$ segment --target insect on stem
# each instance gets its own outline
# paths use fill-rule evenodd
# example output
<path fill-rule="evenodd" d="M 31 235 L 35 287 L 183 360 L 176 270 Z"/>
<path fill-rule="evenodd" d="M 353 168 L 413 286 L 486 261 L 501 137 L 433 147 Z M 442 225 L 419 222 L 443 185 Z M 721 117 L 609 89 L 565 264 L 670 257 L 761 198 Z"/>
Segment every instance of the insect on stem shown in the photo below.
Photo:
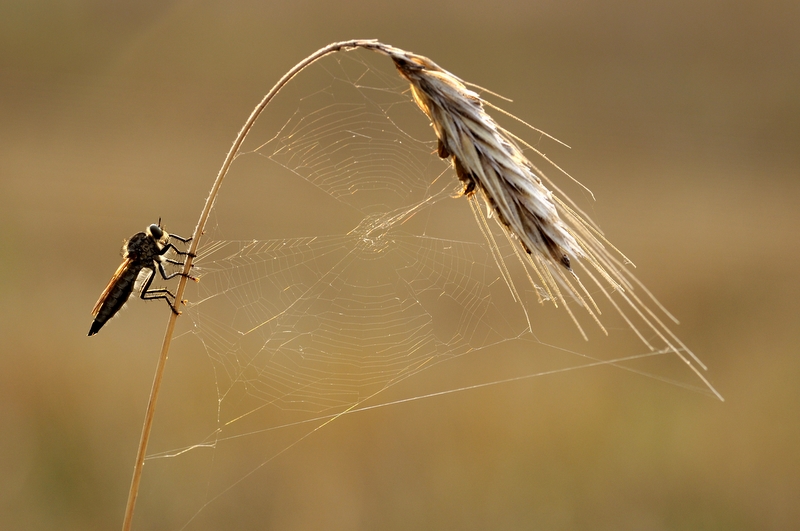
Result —
<path fill-rule="evenodd" d="M 106 322 L 116 315 L 128 300 L 134 289 L 137 280 L 142 273 L 146 274 L 140 293 L 140 298 L 144 300 L 164 299 L 174 313 L 181 313 L 175 308 L 176 296 L 166 288 L 150 289 L 157 269 L 163 279 L 168 280 L 178 275 L 197 280 L 186 272 L 167 274 L 163 264 L 168 263 L 182 267 L 186 263 L 165 257 L 169 249 L 182 256 L 193 257 L 193 253 L 180 251 L 169 241 L 171 237 L 187 244 L 191 239 L 169 234 L 163 230 L 160 223 L 151 225 L 143 232 L 137 233 L 123 244 L 123 261 L 111 279 L 92 310 L 94 318 L 88 335 L 92 336 L 99 332 Z"/>

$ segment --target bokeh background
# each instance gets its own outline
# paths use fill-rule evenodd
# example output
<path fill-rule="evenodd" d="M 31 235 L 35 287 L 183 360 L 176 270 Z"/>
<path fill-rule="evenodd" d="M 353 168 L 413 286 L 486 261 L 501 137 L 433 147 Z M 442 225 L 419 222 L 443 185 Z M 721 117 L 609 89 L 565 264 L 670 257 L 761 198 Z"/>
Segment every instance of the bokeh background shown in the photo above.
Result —
<path fill-rule="evenodd" d="M 189 525 L 188 529 L 790 529 L 800 527 L 800 398 L 798 245 L 800 182 L 800 5 L 796 2 L 539 2 L 102 2 L 1 2 L 0 7 L 0 506 L 1 529 L 112 529 L 119 525 L 166 315 L 137 304 L 102 334 L 88 340 L 89 311 L 118 262 L 118 242 L 163 215 L 174 232 L 189 233 L 225 153 L 254 104 L 291 65 L 330 41 L 373 37 L 430 57 L 458 75 L 514 99 L 513 112 L 573 146 L 557 152 L 557 161 L 596 193 L 592 215 L 638 265 L 638 274 L 680 320 L 679 334 L 703 359 L 726 402 L 612 368 L 578 371 L 416 402 L 339 419 L 262 467 L 260 480 Z M 148 491 L 138 529 L 180 529 L 188 518 L 164 493 L 199 488 L 179 481 Z M 164 396 L 208 393 L 205 375 L 170 373 Z M 168 405 L 156 432 L 179 428 Z M 423 378 L 448 378 L 445 365 Z"/>

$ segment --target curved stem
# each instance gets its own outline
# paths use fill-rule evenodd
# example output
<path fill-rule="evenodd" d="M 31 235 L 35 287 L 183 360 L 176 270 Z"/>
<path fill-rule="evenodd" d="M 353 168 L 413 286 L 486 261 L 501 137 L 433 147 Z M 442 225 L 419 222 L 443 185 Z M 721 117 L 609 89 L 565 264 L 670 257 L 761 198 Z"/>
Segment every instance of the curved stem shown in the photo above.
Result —
<path fill-rule="evenodd" d="M 351 40 L 331 44 L 320 49 L 299 63 L 285 74 L 257 105 L 240 131 L 224 162 L 212 187 L 194 232 L 189 250 L 191 254 L 195 254 L 213 205 L 222 183 L 245 138 L 264 109 L 283 87 L 302 70 L 320 58 L 335 52 L 357 48 L 381 48 L 381 44 L 374 40 Z M 174 312 L 171 312 L 156 370 L 144 421 L 123 523 L 122 531 L 130 531 L 147 448 L 155 412 L 155 409 L 177 316 Z M 182 299 L 193 258 L 191 255 L 186 258 L 183 271 L 185 275 L 181 277 L 176 293 L 176 307 Z"/>

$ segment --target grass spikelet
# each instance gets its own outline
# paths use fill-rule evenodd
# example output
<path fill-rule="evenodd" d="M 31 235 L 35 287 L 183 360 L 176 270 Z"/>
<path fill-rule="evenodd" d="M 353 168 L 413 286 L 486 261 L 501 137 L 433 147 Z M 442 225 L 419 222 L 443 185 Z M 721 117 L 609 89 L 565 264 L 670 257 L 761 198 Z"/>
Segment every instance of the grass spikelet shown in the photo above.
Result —
<path fill-rule="evenodd" d="M 582 334 L 586 336 L 568 303 L 572 302 L 583 308 L 606 334 L 599 317 L 600 311 L 590 292 L 582 283 L 574 269 L 580 267 L 649 349 L 657 349 L 645 336 L 653 334 L 691 368 L 718 398 L 723 399 L 699 370 L 707 368 L 675 335 L 649 306 L 648 301 L 676 321 L 633 275 L 626 266 L 630 261 L 608 242 L 596 227 L 567 204 L 573 204 L 567 197 L 559 198 L 543 182 L 544 175 L 526 158 L 514 135 L 504 129 L 486 112 L 486 108 L 496 108 L 484 100 L 463 81 L 425 57 L 379 43 L 371 43 L 370 47 L 389 56 L 402 76 L 409 81 L 414 101 L 430 119 L 438 140 L 438 156 L 450 159 L 467 197 L 479 193 L 490 212 L 528 255 L 527 264 L 541 281 L 554 304 L 562 303 Z M 643 300 L 634 292 L 634 284 L 641 288 L 647 300 Z M 639 327 L 651 331 L 645 335 Z"/>

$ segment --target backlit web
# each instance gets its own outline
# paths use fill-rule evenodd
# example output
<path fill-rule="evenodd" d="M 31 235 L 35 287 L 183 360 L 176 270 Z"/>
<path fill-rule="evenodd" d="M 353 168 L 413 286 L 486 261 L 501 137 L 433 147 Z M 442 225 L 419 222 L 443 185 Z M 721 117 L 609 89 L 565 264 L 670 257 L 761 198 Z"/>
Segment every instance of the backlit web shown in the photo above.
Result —
<path fill-rule="evenodd" d="M 386 392 L 427 368 L 480 351 L 497 356 L 519 343 L 534 361 L 528 373 L 499 373 L 463 383 L 463 388 L 604 363 L 588 349 L 594 341 L 610 341 L 600 334 L 586 344 L 560 309 L 538 304 L 544 296 L 532 282 L 507 239 L 493 221 L 481 224 L 448 163 L 437 158 L 434 131 L 407 94 L 407 87 L 386 58 L 367 52 L 338 53 L 312 66 L 286 87 L 261 117 L 233 165 L 217 201 L 195 265 L 202 282 L 189 286 L 178 342 L 200 341 L 212 368 L 217 408 L 206 432 L 189 441 L 179 437 L 152 448 L 149 464 L 198 459 L 203 463 L 203 486 L 176 517 L 176 527 L 192 528 L 232 491 L 245 487 L 256 471 L 336 416 L 392 402 L 419 398 L 422 391 L 388 397 Z M 603 321 L 612 332 L 613 348 L 633 337 L 624 324 Z M 667 368 L 626 364 L 624 368 L 668 379 L 674 376 Z M 639 346 L 625 350 L 628 355 L 647 350 Z M 653 360 L 660 357 L 650 352 L 641 356 Z M 193 465 L 176 466 L 185 474 Z"/>

